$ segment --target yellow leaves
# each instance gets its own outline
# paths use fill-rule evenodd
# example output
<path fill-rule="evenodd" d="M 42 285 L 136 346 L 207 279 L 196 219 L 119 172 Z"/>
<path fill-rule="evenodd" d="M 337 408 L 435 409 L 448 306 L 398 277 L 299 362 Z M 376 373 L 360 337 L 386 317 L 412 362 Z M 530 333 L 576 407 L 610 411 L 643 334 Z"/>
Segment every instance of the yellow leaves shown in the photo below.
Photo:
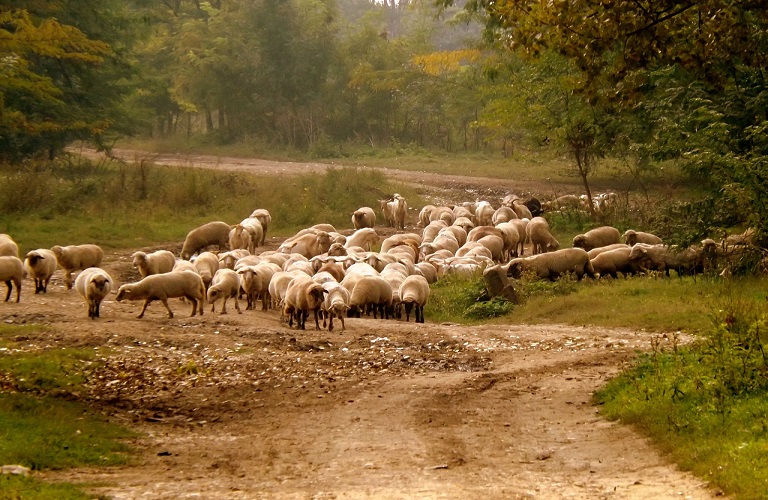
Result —
<path fill-rule="evenodd" d="M 472 49 L 463 49 L 465 50 L 435 52 L 427 55 L 415 56 L 410 61 L 424 72 L 433 76 L 438 76 L 449 73 L 457 73 L 461 71 L 463 67 L 480 59 L 482 53 L 478 50 Z"/>

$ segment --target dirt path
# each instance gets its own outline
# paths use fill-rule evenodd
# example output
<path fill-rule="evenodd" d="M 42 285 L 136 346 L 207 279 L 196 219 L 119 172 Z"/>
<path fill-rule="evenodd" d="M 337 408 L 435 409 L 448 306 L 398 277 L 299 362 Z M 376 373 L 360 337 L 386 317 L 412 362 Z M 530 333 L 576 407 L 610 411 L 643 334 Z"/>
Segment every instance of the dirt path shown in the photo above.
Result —
<path fill-rule="evenodd" d="M 190 305 L 172 301 L 175 319 L 168 319 L 161 304 L 153 303 L 142 321 L 135 318 L 141 305 L 109 299 L 102 306 L 102 319 L 89 322 L 84 305 L 73 291 L 66 291 L 57 273 L 48 295 L 35 296 L 27 282 L 20 304 L 7 303 L 0 306 L 0 322 L 48 324 L 46 332 L 17 337 L 14 348 L 25 350 L 70 347 L 93 349 L 103 366 L 91 377 L 85 397 L 116 420 L 138 430 L 136 463 L 128 467 L 43 473 L 46 479 L 84 482 L 92 492 L 116 499 L 401 498 L 475 499 L 488 498 L 710 498 L 716 495 L 700 480 L 678 470 L 631 429 L 600 419 L 590 395 L 640 350 L 648 350 L 653 336 L 647 332 L 559 326 L 490 325 L 473 327 L 428 323 L 421 325 L 390 320 L 348 319 L 346 331 L 290 330 L 273 311 L 248 311 L 223 315 L 206 310 L 204 317 L 188 317 Z M 120 284 L 137 278 L 126 251 L 107 255 L 104 265 Z"/>

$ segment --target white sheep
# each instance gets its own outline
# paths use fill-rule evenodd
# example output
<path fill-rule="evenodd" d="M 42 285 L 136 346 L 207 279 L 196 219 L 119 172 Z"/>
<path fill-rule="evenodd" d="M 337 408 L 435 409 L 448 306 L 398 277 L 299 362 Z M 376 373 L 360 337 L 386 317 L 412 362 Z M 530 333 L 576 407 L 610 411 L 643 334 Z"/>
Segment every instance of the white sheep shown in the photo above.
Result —
<path fill-rule="evenodd" d="M 345 248 L 356 247 L 360 247 L 369 252 L 373 247 L 379 243 L 380 238 L 375 229 L 368 227 L 364 227 L 356 230 L 353 234 L 348 237 L 344 246 Z"/>
<path fill-rule="evenodd" d="M 526 226 L 526 238 L 530 243 L 532 247 L 532 252 L 534 255 L 542 253 L 552 252 L 559 248 L 559 243 L 550 232 L 550 228 L 548 222 L 542 217 L 533 217 Z"/>
<path fill-rule="evenodd" d="M 242 232 L 247 234 L 249 236 L 247 249 L 252 253 L 254 253 L 256 249 L 264 239 L 263 235 L 264 231 L 261 223 L 259 219 L 254 217 L 250 217 L 242 220 L 235 228 L 242 227 Z M 241 238 L 243 238 L 241 234 Z"/>
<path fill-rule="evenodd" d="M 205 288 L 202 278 L 195 272 L 186 270 L 148 276 L 138 282 L 122 285 L 118 290 L 116 300 L 120 301 L 124 299 L 131 300 L 144 300 L 143 308 L 138 316 L 139 319 L 143 318 L 145 312 L 149 304 L 156 299 L 162 301 L 169 314 L 169 318 L 173 318 L 173 313 L 168 304 L 168 299 L 184 297 L 192 302 L 192 316 L 196 316 L 199 303 L 199 314 L 203 315 L 203 307 L 206 295 Z"/>
<path fill-rule="evenodd" d="M 633 246 L 638 243 L 642 243 L 652 245 L 659 244 L 663 244 L 663 240 L 659 237 L 653 234 L 645 232 L 636 231 L 631 229 L 626 231 L 622 236 L 626 245 Z"/>
<path fill-rule="evenodd" d="M 272 304 L 272 297 L 270 296 L 269 287 L 271 280 L 276 273 L 281 272 L 281 268 L 273 263 L 263 262 L 253 266 L 244 266 L 236 271 L 241 277 L 241 286 L 246 296 L 247 304 L 246 310 L 255 309 L 257 300 L 261 300 L 262 304 L 262 310 L 266 310 L 270 308 Z"/>
<path fill-rule="evenodd" d="M 288 286 L 285 297 L 283 309 L 284 315 L 288 316 L 289 327 L 292 327 L 294 318 L 296 319 L 297 329 L 305 330 L 305 324 L 310 310 L 313 311 L 316 326 L 316 330 L 320 330 L 318 313 L 323 303 L 326 291 L 321 284 L 315 282 L 309 277 L 298 276 L 293 279 Z"/>
<path fill-rule="evenodd" d="M 518 279 L 527 271 L 533 272 L 538 278 L 554 280 L 566 273 L 575 273 L 580 281 L 584 275 L 594 278 L 595 274 L 587 252 L 580 248 L 568 248 L 526 257 L 512 259 L 506 266 L 508 275 Z"/>
<path fill-rule="evenodd" d="M 262 235 L 261 239 L 258 243 L 258 246 L 263 246 L 265 243 L 268 229 L 271 224 L 272 220 L 271 215 L 268 210 L 261 208 L 253 211 L 250 217 L 258 219 L 261 224 L 262 228 Z"/>
<path fill-rule="evenodd" d="M 629 275 L 638 273 L 641 269 L 637 262 L 630 260 L 630 256 L 631 248 L 626 245 L 602 252 L 590 259 L 594 271 L 599 277 L 609 275 L 616 280 L 618 273 Z"/>
<path fill-rule="evenodd" d="M 218 254 L 219 264 L 220 268 L 224 267 L 234 270 L 235 264 L 238 260 L 251 254 L 245 249 L 239 248 L 241 249 L 235 249 L 225 252 Z M 259 257 L 259 262 L 261 259 Z"/>
<path fill-rule="evenodd" d="M 238 296 L 240 291 L 241 281 L 238 273 L 228 268 L 223 268 L 216 271 L 207 292 L 207 300 L 212 305 L 211 312 L 215 312 L 215 302 L 220 299 L 223 299 L 222 309 L 221 314 L 226 314 L 226 303 L 229 298 L 233 298 L 237 312 L 241 313 L 238 301 Z"/>
<path fill-rule="evenodd" d="M 475 205 L 474 215 L 476 216 L 474 221 L 476 226 L 490 226 L 495 210 L 489 202 L 485 201 L 478 201 Z"/>
<path fill-rule="evenodd" d="M 411 275 L 406 278 L 400 286 L 399 291 L 400 300 L 404 307 L 406 315 L 406 320 L 408 323 L 411 311 L 415 308 L 415 323 L 424 323 L 424 308 L 428 301 L 430 293 L 430 289 L 428 281 L 423 276 L 417 275 Z"/>
<path fill-rule="evenodd" d="M 372 208 L 368 207 L 362 207 L 352 213 L 352 219 L 353 227 L 357 230 L 363 228 L 372 228 L 375 226 L 376 218 L 375 212 Z"/>
<path fill-rule="evenodd" d="M 9 234 L 0 233 L 0 256 L 11 256 L 18 257 L 18 246 Z"/>
<path fill-rule="evenodd" d="M 381 246 L 381 252 L 388 252 L 388 250 L 396 246 L 403 245 L 409 245 L 418 253 L 418 247 L 423 241 L 421 236 L 415 233 L 399 233 L 385 238 Z"/>
<path fill-rule="evenodd" d="M 212 221 L 196 228 L 190 231 L 186 237 L 180 255 L 182 259 L 189 260 L 195 254 L 213 245 L 218 246 L 220 250 L 228 249 L 229 239 L 229 235 L 231 228 L 229 224 L 221 221 Z"/>
<path fill-rule="evenodd" d="M 361 313 L 369 307 L 373 312 L 375 319 L 378 311 L 382 319 L 388 319 L 392 301 L 393 294 L 391 286 L 385 279 L 380 276 L 362 276 L 355 284 L 350 294 L 350 306 L 349 313 L 350 317 L 360 317 Z"/>
<path fill-rule="evenodd" d="M 573 247 L 582 248 L 587 251 L 600 247 L 618 243 L 620 243 L 621 236 L 619 230 L 611 226 L 602 226 L 586 232 L 587 233 L 576 235 L 573 239 Z"/>
<path fill-rule="evenodd" d="M 332 282 L 327 282 L 322 285 L 326 292 L 322 307 L 324 315 L 323 326 L 326 327 L 326 317 L 328 320 L 328 330 L 331 331 L 334 329 L 333 322 L 334 317 L 338 318 L 341 322 L 343 332 L 345 329 L 345 323 L 344 319 L 349 310 L 350 292 L 338 283 Z"/>
<path fill-rule="evenodd" d="M 513 209 L 519 219 L 527 218 L 532 220 L 533 216 L 529 208 L 520 200 L 515 200 L 513 203 L 511 208 Z"/>
<path fill-rule="evenodd" d="M 450 207 L 440 206 L 431 211 L 429 216 L 430 222 L 438 220 L 442 220 L 444 222 L 448 225 L 452 225 L 455 221 L 456 217 L 453 211 Z"/>
<path fill-rule="evenodd" d="M 415 264 L 416 273 L 426 278 L 429 284 L 437 282 L 437 269 L 432 263 L 428 262 L 421 262 Z"/>
<path fill-rule="evenodd" d="M 432 211 L 438 208 L 434 205 L 428 204 L 423 207 L 420 211 L 418 217 L 420 223 L 424 228 L 429 224 Z"/>
<path fill-rule="evenodd" d="M 24 266 L 29 275 L 35 280 L 35 294 L 42 292 L 47 294 L 47 288 L 52 276 L 57 268 L 57 260 L 55 254 L 47 249 L 39 249 L 28 252 L 25 258 Z"/>
<path fill-rule="evenodd" d="M 250 253 L 249 247 L 251 243 L 251 237 L 250 232 L 246 231 L 245 227 L 239 224 L 235 224 L 232 228 L 229 233 L 228 241 L 230 250 L 244 250 Z"/>
<path fill-rule="evenodd" d="M 459 244 L 460 246 L 466 243 L 468 234 L 463 228 L 457 225 L 452 225 L 445 228 L 441 229 L 438 235 L 447 233 L 452 234 Z"/>
<path fill-rule="evenodd" d="M 55 246 L 50 249 L 55 255 L 59 266 L 64 270 L 67 290 L 72 288 L 72 272 L 85 269 L 91 267 L 96 267 L 100 266 L 104 255 L 103 251 L 99 246 L 91 244 L 83 244 L 85 245 Z"/>
<path fill-rule="evenodd" d="M 160 250 L 149 253 L 138 251 L 132 254 L 132 260 L 133 266 L 137 268 L 142 278 L 154 274 L 160 274 L 172 271 L 176 261 L 174 254 L 166 250 Z"/>
<path fill-rule="evenodd" d="M 217 255 L 211 252 L 201 252 L 194 261 L 193 264 L 197 273 L 201 276 L 206 290 L 208 289 L 212 281 L 213 277 L 219 268 L 219 260 Z"/>
<path fill-rule="evenodd" d="M 319 231 L 315 234 L 309 233 L 302 235 L 290 242 L 284 242 L 278 249 L 279 252 L 290 254 L 297 253 L 309 258 L 326 253 L 329 249 L 332 243 L 329 233 L 324 231 Z"/>
<path fill-rule="evenodd" d="M 625 244 L 620 243 L 616 243 L 602 247 L 595 248 L 587 252 L 591 261 L 593 259 L 597 256 L 604 252 L 605 252 L 617 249 L 626 248 L 630 248 L 630 246 Z"/>
<path fill-rule="evenodd" d="M 491 219 L 491 225 L 495 226 L 503 222 L 508 222 L 514 219 L 519 219 L 518 215 L 512 208 L 505 206 L 500 206 L 494 213 Z"/>
<path fill-rule="evenodd" d="M 25 274 L 23 263 L 17 256 L 0 256 L 0 281 L 4 281 L 7 287 L 7 292 L 5 302 L 9 300 L 12 290 L 14 284 L 16 287 L 16 302 L 18 303 L 20 299 L 21 284 Z"/>
<path fill-rule="evenodd" d="M 103 269 L 96 267 L 92 267 L 82 271 L 77 277 L 74 284 L 75 289 L 85 301 L 88 311 L 88 318 L 95 319 L 100 316 L 100 305 L 104 298 L 110 293 L 114 286 L 113 278 Z"/>
<path fill-rule="evenodd" d="M 393 215 L 396 229 L 404 230 L 407 214 L 407 203 L 404 197 L 403 197 L 397 193 L 393 194 Z"/>

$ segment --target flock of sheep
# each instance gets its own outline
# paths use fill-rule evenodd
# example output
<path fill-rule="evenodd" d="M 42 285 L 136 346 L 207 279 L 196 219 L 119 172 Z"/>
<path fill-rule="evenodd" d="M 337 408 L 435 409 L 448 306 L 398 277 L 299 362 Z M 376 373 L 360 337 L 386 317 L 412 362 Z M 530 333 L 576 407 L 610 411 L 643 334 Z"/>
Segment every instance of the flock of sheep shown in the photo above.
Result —
<path fill-rule="evenodd" d="M 336 318 L 344 329 L 344 318 L 373 313 L 374 317 L 415 319 L 424 322 L 424 308 L 429 299 L 430 285 L 448 274 L 476 275 L 483 272 L 491 296 L 499 294 L 489 277 L 495 272 L 502 289 L 510 276 L 517 279 L 528 273 L 542 279 L 556 279 L 565 274 L 593 277 L 626 275 L 651 271 L 690 273 L 702 272 L 722 252 L 723 246 L 708 238 L 699 245 L 680 250 L 666 245 L 656 235 L 630 230 L 621 235 L 615 227 L 603 226 L 573 237 L 573 247 L 560 249 L 537 200 L 507 195 L 496 209 L 487 201 L 468 202 L 453 206 L 426 205 L 418 214 L 421 232 L 404 232 L 408 203 L 398 194 L 380 204 L 386 224 L 402 231 L 383 239 L 375 231 L 376 211 L 366 206 L 352 213 L 353 232 L 345 237 L 329 224 L 316 224 L 285 240 L 276 251 L 256 252 L 264 244 L 272 218 L 266 209 L 258 209 L 235 226 L 213 220 L 187 233 L 179 258 L 165 249 L 150 253 L 136 251 L 131 258 L 143 279 L 118 287 L 116 300 L 144 301 L 138 318 L 142 318 L 149 304 L 159 299 L 173 318 L 168 298 L 186 298 L 192 305 L 191 315 L 202 314 L 206 300 L 215 311 L 215 303 L 221 299 L 221 314 L 227 313 L 227 301 L 232 298 L 240 314 L 239 298 L 246 296 L 246 308 L 277 309 L 290 326 L 303 329 L 311 311 L 317 329 L 321 318 L 330 331 Z M 73 286 L 86 302 L 90 319 L 98 318 L 100 302 L 115 288 L 114 280 L 100 267 L 105 253 L 97 245 L 78 245 L 32 250 L 20 261 L 17 244 L 8 235 L 0 234 L 0 278 L 8 286 L 7 302 L 15 285 L 18 303 L 22 279 L 28 275 L 35 280 L 35 293 L 44 293 L 57 267 L 63 270 L 67 289 L 73 288 L 72 273 L 80 271 Z M 739 236 L 749 240 L 749 232 Z M 208 250 L 218 246 L 217 254 Z"/>

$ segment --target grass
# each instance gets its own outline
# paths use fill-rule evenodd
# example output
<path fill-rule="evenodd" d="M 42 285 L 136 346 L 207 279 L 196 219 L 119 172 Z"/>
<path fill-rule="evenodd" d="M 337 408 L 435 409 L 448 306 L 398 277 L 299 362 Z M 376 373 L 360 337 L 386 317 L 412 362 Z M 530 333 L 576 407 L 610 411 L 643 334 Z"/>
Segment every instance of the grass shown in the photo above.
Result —
<path fill-rule="evenodd" d="M 94 497 L 86 493 L 74 485 L 65 483 L 48 483 L 33 478 L 4 475 L 0 475 L 0 498 L 4 499 L 45 500 L 78 500 L 93 499 Z"/>

